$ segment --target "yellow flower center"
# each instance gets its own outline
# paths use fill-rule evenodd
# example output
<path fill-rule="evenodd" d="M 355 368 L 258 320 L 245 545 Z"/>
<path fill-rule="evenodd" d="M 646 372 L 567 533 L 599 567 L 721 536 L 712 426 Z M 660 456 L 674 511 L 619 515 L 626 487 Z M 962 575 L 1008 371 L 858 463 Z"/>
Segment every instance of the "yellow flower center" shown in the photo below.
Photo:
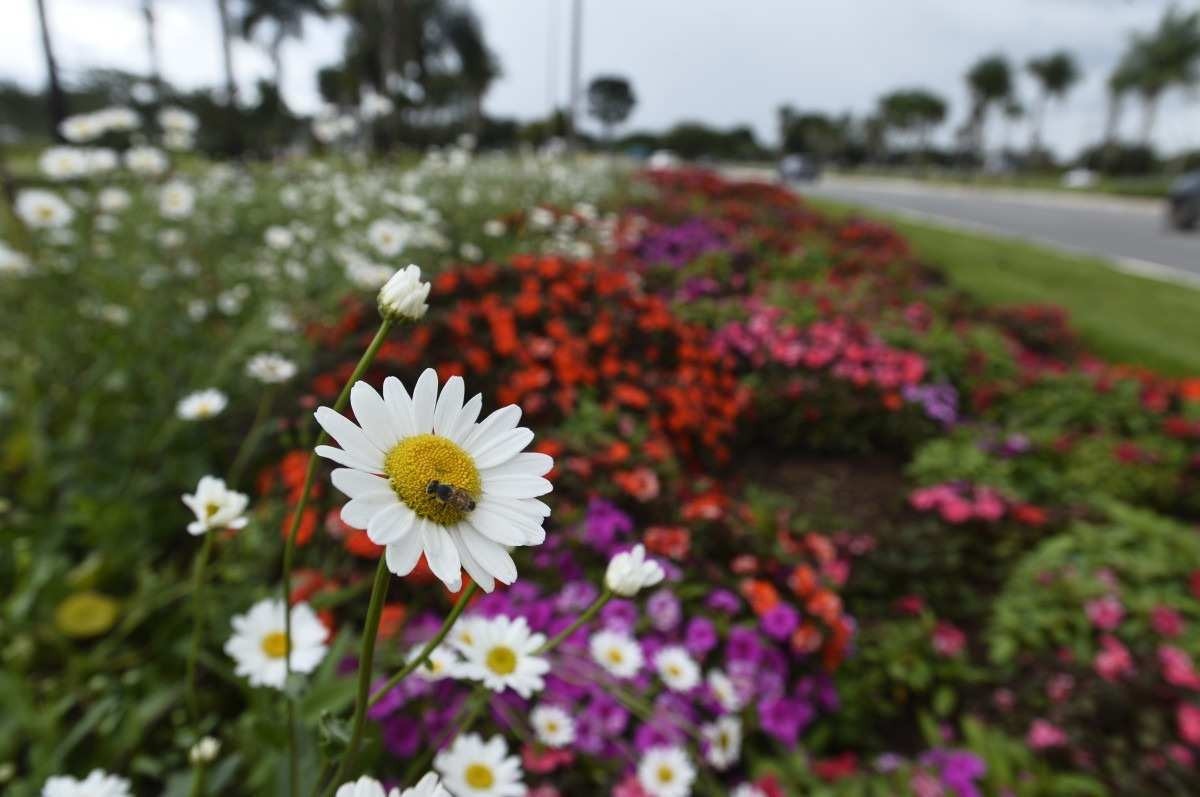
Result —
<path fill-rule="evenodd" d="M 491 768 L 484 764 L 474 763 L 467 767 L 465 773 L 465 779 L 467 784 L 473 788 L 480 789 L 486 789 L 492 787 L 495 781 L 495 778 Z"/>
<path fill-rule="evenodd" d="M 545 729 L 548 734 L 556 734 L 559 729 L 558 723 L 553 720 L 546 722 Z"/>
<path fill-rule="evenodd" d="M 41 221 L 51 221 L 54 216 L 54 210 L 49 206 L 41 206 L 37 211 L 37 215 Z"/>
<path fill-rule="evenodd" d="M 395 493 L 415 514 L 443 526 L 451 526 L 463 521 L 468 511 L 427 492 L 430 482 L 435 481 L 463 491 L 477 499 L 481 492 L 481 481 L 479 473 L 471 456 L 447 438 L 432 434 L 423 434 L 406 438 L 391 449 L 385 457 L 384 470 Z"/>
<path fill-rule="evenodd" d="M 666 669 L 668 675 L 674 678 L 679 678 L 682 674 L 682 669 L 677 665 L 668 665 Z"/>
<path fill-rule="evenodd" d="M 609 650 L 608 656 L 609 662 L 615 665 L 620 664 L 624 661 L 624 657 L 620 649 L 614 648 Z"/>
<path fill-rule="evenodd" d="M 515 652 L 510 648 L 506 646 L 497 646 L 490 649 L 486 657 L 486 663 L 489 669 L 499 675 L 509 675 L 515 671 L 517 663 L 517 657 Z"/>
<path fill-rule="evenodd" d="M 215 502 L 210 502 L 205 505 L 204 510 L 206 519 L 212 518 L 220 509 L 220 505 Z"/>
<path fill-rule="evenodd" d="M 288 652 L 288 642 L 285 633 L 277 631 L 270 633 L 263 637 L 261 644 L 262 649 L 267 656 L 271 658 L 282 658 L 286 656 Z"/>
<path fill-rule="evenodd" d="M 672 769 L 665 765 L 661 765 L 657 771 L 658 780 L 662 783 L 670 783 L 674 778 L 674 773 Z"/>

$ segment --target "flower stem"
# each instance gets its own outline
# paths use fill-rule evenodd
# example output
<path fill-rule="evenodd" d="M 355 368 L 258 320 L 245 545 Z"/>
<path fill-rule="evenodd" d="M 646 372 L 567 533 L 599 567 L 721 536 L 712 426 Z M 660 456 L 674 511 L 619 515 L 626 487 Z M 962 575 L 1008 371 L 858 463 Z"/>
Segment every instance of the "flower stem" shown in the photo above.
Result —
<path fill-rule="evenodd" d="M 227 482 L 233 487 L 237 484 L 250 457 L 257 445 L 261 436 L 261 427 L 268 413 L 274 394 L 273 390 L 268 388 L 264 390 L 250 428 L 246 433 L 236 453 L 229 471 Z"/>
<path fill-rule="evenodd" d="M 373 663 L 375 644 L 391 575 L 387 567 L 386 558 L 381 555 L 377 567 L 365 624 L 359 661 L 358 686 L 350 738 L 349 742 L 327 791 L 331 793 L 337 784 L 341 783 L 360 746 L 366 719 Z"/>
<path fill-rule="evenodd" d="M 189 793 L 190 797 L 201 797 L 204 792 L 205 772 L 206 766 L 201 764 L 195 766 L 191 786 Z"/>
<path fill-rule="evenodd" d="M 205 569 L 213 547 L 213 540 L 217 532 L 213 530 L 209 530 L 204 533 L 204 540 L 193 565 L 192 601 L 193 605 L 193 632 L 186 666 L 185 693 L 190 714 L 193 720 L 198 720 L 199 716 L 197 699 L 195 691 L 195 672 L 203 626 L 203 590 Z"/>
<path fill-rule="evenodd" d="M 291 612 L 287 610 L 291 600 L 291 579 L 296 539 L 306 505 L 310 497 L 316 471 L 317 457 L 314 453 L 309 455 L 302 491 L 294 511 L 285 542 L 282 567 L 282 597 L 285 610 L 285 638 L 290 652 L 291 646 Z M 384 319 L 374 337 L 364 352 L 354 370 L 342 389 L 333 407 L 334 411 L 340 412 L 346 406 L 352 388 L 373 361 L 393 324 L 392 320 Z M 289 731 L 288 742 L 291 771 L 297 771 L 297 747 L 294 728 L 289 719 Z M 323 444 L 328 438 L 322 430 L 318 435 L 314 447 Z M 291 677 L 290 654 L 285 660 L 286 674 Z M 296 795 L 296 784 L 293 778 L 290 794 Z M 293 713 L 289 704 L 289 717 Z"/>
<path fill-rule="evenodd" d="M 614 593 L 610 590 L 606 589 L 596 600 L 581 613 L 572 624 L 544 644 L 536 651 L 534 655 L 544 655 L 554 649 L 581 627 L 592 619 L 598 611 L 614 597 Z"/>
<path fill-rule="evenodd" d="M 469 599 L 477 589 L 477 585 L 472 581 L 463 590 L 456 603 L 447 616 L 439 631 L 421 650 L 417 657 L 409 662 L 370 697 L 369 705 L 373 705 L 381 699 L 400 682 L 428 660 L 433 651 L 444 639 L 458 618 L 465 609 Z"/>

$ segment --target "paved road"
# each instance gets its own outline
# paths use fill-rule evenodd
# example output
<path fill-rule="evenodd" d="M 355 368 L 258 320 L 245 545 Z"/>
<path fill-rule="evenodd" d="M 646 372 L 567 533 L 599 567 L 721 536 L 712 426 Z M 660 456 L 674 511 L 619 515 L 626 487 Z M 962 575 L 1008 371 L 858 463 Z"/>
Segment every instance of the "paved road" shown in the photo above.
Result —
<path fill-rule="evenodd" d="M 852 179 L 829 177 L 817 184 L 797 186 L 799 192 L 865 206 L 900 215 L 912 216 L 950 226 L 975 230 L 1047 244 L 1062 249 L 1093 254 L 1109 259 L 1121 269 L 1179 281 L 1200 282 L 1200 233 L 1182 234 L 1165 230 L 1162 205 L 1155 201 L 1027 191 L 1010 191 L 932 186 L 911 181 Z"/>

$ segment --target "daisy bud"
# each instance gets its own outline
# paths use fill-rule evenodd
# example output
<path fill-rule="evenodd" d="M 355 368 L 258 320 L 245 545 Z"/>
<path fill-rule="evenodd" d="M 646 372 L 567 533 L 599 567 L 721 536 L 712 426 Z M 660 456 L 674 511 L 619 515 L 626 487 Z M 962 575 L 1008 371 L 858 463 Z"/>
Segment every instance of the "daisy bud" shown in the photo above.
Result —
<path fill-rule="evenodd" d="M 430 290 L 430 283 L 421 280 L 421 268 L 413 263 L 398 271 L 392 276 L 379 292 L 378 303 L 380 312 L 383 317 L 390 320 L 419 320 L 424 316 L 428 308 L 426 300 Z"/>
<path fill-rule="evenodd" d="M 612 592 L 624 597 L 632 597 L 641 590 L 659 583 L 664 577 L 664 571 L 656 561 L 646 559 L 644 546 L 639 544 L 629 551 L 618 554 L 611 559 L 605 575 L 605 584 Z"/>
<path fill-rule="evenodd" d="M 210 736 L 204 736 L 189 749 L 189 760 L 193 766 L 201 766 L 209 764 L 215 760 L 220 750 L 220 742 L 216 739 Z"/>

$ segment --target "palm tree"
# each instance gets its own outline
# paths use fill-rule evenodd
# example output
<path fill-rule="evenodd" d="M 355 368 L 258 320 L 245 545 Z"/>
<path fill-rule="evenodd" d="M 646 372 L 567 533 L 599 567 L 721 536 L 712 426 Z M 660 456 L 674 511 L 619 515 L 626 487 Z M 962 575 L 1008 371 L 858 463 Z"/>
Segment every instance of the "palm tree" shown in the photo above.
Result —
<path fill-rule="evenodd" d="M 894 91 L 880 98 L 877 116 L 888 126 L 904 132 L 913 131 L 916 136 L 916 157 L 921 157 L 928 149 L 928 139 L 933 129 L 944 121 L 947 111 L 947 104 L 944 99 L 933 93 L 923 89 L 911 89 Z"/>
<path fill-rule="evenodd" d="M 482 102 L 491 83 L 501 74 L 498 63 L 486 44 L 480 23 L 473 12 L 464 7 L 447 7 L 441 16 L 440 25 L 443 38 L 455 54 L 459 63 L 460 78 L 470 99 L 470 106 L 468 114 L 468 126 L 477 136 L 482 126 L 483 116 Z"/>
<path fill-rule="evenodd" d="M 1061 101 L 1080 78 L 1080 72 L 1074 59 L 1070 53 L 1065 51 L 1059 51 L 1042 57 L 1031 59 L 1027 64 L 1028 71 L 1033 75 L 1040 85 L 1041 93 L 1031 115 L 1031 131 L 1029 149 L 1031 157 L 1041 149 L 1041 143 L 1045 112 L 1051 100 L 1057 99 Z"/>
<path fill-rule="evenodd" d="M 1008 99 L 1012 92 L 1012 73 L 1008 61 L 1003 55 L 995 54 L 986 57 L 977 62 L 967 73 L 966 79 L 971 96 L 971 108 L 969 120 L 967 124 L 968 136 L 975 150 L 980 153 L 984 148 L 984 134 L 988 113 L 991 107 Z"/>
<path fill-rule="evenodd" d="M 1126 96 L 1139 84 L 1143 68 L 1140 49 L 1130 48 L 1109 77 L 1107 82 L 1108 102 L 1103 143 L 1108 148 L 1113 147 L 1117 141 Z"/>
<path fill-rule="evenodd" d="M 225 103 L 231 107 L 235 104 L 237 90 L 233 67 L 232 48 L 232 24 L 228 6 L 228 0 L 216 0 L 217 9 L 220 26 L 223 65 L 225 81 Z"/>
<path fill-rule="evenodd" d="M 1132 47 L 1136 54 L 1135 61 L 1140 61 L 1139 79 L 1135 88 L 1143 103 L 1142 144 L 1149 147 L 1162 95 L 1172 87 L 1192 88 L 1200 81 L 1200 10 L 1186 15 L 1173 7 L 1167 12 L 1154 33 L 1147 37 L 1135 37 Z"/>
<path fill-rule="evenodd" d="M 304 19 L 310 14 L 325 18 L 329 10 L 321 0 L 249 0 L 240 22 L 242 36 L 249 40 L 264 23 L 271 23 L 271 36 L 266 48 L 272 64 L 274 84 L 282 102 L 283 68 L 281 47 L 290 38 L 298 38 L 302 35 Z"/>
<path fill-rule="evenodd" d="M 60 127 L 68 112 L 66 98 L 60 80 L 46 13 L 45 0 L 36 0 L 42 45 L 47 70 L 48 88 L 48 106 L 52 137 L 58 141 L 63 140 Z"/>

